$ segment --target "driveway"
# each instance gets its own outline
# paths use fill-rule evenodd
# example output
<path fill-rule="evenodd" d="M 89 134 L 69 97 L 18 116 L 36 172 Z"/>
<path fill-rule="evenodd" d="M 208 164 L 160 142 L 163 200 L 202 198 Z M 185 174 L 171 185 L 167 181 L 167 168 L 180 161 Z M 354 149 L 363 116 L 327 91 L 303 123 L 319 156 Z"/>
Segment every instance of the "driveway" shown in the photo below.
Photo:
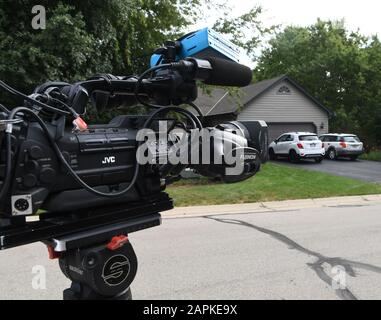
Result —
<path fill-rule="evenodd" d="M 285 165 L 297 168 L 301 168 L 309 170 L 317 171 L 350 178 L 357 179 L 369 182 L 381 183 L 381 162 L 366 161 L 362 160 L 358 160 L 354 162 L 346 159 L 341 159 L 334 161 L 329 160 L 325 159 L 321 164 L 317 164 L 313 161 L 308 160 L 304 160 L 297 164 L 293 164 L 286 160 L 280 159 L 282 160 L 275 161 L 274 163 Z"/>
<path fill-rule="evenodd" d="M 328 208 L 306 209 L 284 212 L 273 212 L 189 218 L 164 219 L 162 226 L 129 235 L 140 263 L 137 277 L 132 286 L 132 292 L 135 299 L 323 299 L 381 299 L 381 204 L 372 206 L 351 206 Z M 41 243 L 0 252 L 0 299 L 62 299 L 62 292 L 69 284 L 59 270 L 57 261 L 48 260 L 46 249 Z M 46 289 L 33 290 L 34 268 L 46 270 Z"/>

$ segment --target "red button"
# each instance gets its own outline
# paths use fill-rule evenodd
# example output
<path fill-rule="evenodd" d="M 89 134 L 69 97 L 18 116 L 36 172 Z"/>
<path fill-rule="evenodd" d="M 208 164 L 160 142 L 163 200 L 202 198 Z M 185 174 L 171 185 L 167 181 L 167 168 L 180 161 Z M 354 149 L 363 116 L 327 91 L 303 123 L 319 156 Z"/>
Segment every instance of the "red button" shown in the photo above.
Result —
<path fill-rule="evenodd" d="M 127 236 L 123 235 L 119 236 L 113 237 L 109 244 L 108 243 L 107 247 L 109 250 L 114 251 L 118 249 L 124 245 L 124 244 L 128 243 L 129 240 Z"/>
<path fill-rule="evenodd" d="M 47 246 L 48 249 L 49 259 L 51 259 L 51 260 L 60 258 L 60 253 L 56 252 L 52 246 Z"/>

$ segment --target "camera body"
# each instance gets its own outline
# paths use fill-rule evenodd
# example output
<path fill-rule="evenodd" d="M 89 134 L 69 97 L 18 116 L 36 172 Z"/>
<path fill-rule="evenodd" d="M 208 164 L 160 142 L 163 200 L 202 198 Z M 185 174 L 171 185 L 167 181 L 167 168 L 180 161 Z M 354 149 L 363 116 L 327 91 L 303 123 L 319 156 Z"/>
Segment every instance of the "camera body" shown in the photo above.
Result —
<path fill-rule="evenodd" d="M 61 164 L 38 123 L 25 121 L 14 128 L 12 136 L 13 146 L 13 158 L 14 166 L 12 182 L 7 198 L 11 200 L 0 203 L 0 215 L 4 217 L 18 217 L 36 214 L 40 210 L 57 213 L 68 212 L 89 208 L 133 202 L 144 201 L 145 197 L 151 197 L 164 191 L 166 186 L 165 177 L 160 170 L 160 164 L 148 164 L 141 167 L 139 177 L 135 185 L 128 193 L 116 198 L 109 199 L 90 194 L 76 183 Z M 148 116 L 118 116 L 106 125 L 93 125 L 83 132 L 76 132 L 67 127 L 64 131 L 59 122 L 55 124 L 49 124 L 49 130 L 56 138 L 57 144 L 66 160 L 84 182 L 98 190 L 108 192 L 121 189 L 132 179 L 137 160 L 137 136 Z M 266 127 L 263 123 L 254 121 L 244 123 L 234 122 L 220 125 L 215 128 L 206 128 L 210 131 L 218 131 L 222 132 L 228 128 L 236 129 L 236 135 L 248 141 L 246 145 L 239 143 L 241 147 L 249 147 L 259 151 L 260 163 L 266 162 L 266 141 L 267 136 Z M 190 163 L 179 166 L 168 164 L 169 169 L 166 175 L 174 168 L 178 175 L 185 167 L 191 167 L 207 176 L 229 179 L 224 174 L 225 165 L 212 163 L 208 165 Z M 245 180 L 244 174 L 251 174 L 258 171 L 259 166 L 230 179 Z M 219 152 L 220 142 L 216 142 L 209 147 Z M 169 124 L 173 120 L 165 119 Z M 197 145 L 201 150 L 203 145 Z"/>
<path fill-rule="evenodd" d="M 43 132 L 37 123 L 31 122 L 26 125 L 21 125 L 14 133 L 12 137 L 14 143 L 14 162 L 13 183 L 8 196 L 11 201 L 2 203 L 0 211 L 2 215 L 21 216 L 35 214 L 41 209 L 52 212 L 67 212 L 104 205 L 138 201 L 146 196 L 161 192 L 160 177 L 143 169 L 135 188 L 119 198 L 113 199 L 106 199 L 89 194 L 85 190 L 78 188 L 78 185 L 61 165 Z M 69 129 L 64 130 L 62 135 L 56 142 L 65 158 L 70 165 L 86 183 L 99 189 L 109 189 L 116 188 L 131 180 L 136 162 L 136 136 L 139 124 L 145 117 L 131 117 L 125 116 L 116 118 L 108 125 L 90 126 L 86 132 L 73 132 Z M 50 125 L 49 128 L 53 135 L 57 135 L 60 128 L 55 125 Z"/>

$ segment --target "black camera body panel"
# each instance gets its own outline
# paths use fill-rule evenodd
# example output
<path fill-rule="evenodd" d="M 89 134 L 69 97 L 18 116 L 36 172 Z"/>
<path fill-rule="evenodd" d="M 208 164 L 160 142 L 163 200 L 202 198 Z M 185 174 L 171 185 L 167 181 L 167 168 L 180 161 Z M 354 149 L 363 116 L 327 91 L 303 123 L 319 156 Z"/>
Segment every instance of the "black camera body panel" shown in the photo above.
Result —
<path fill-rule="evenodd" d="M 253 120 L 251 121 L 240 121 L 240 123 L 246 127 L 249 133 L 250 138 L 249 145 L 259 151 L 260 155 L 261 162 L 262 164 L 266 163 L 269 159 L 268 150 L 269 143 L 268 136 L 268 126 L 265 121 L 257 120 Z"/>
<path fill-rule="evenodd" d="M 11 202 L 0 204 L 0 214 L 7 216 L 18 216 L 34 214 L 40 209 L 57 212 L 76 210 L 110 204 L 115 204 L 142 200 L 144 196 L 155 194 L 162 191 L 159 175 L 143 167 L 140 173 L 141 177 L 134 188 L 129 192 L 119 198 L 109 199 L 95 196 L 80 188 L 76 182 L 67 172 L 58 159 L 41 129 L 37 123 L 31 122 L 21 133 L 14 137 L 16 149 L 13 184 L 11 190 Z M 80 177 L 89 185 L 105 192 L 110 192 L 110 188 L 122 188 L 133 178 L 136 162 L 136 143 L 137 127 L 146 117 L 134 117 L 123 116 L 116 119 L 107 125 L 90 126 L 86 132 L 73 132 L 67 129 L 57 143 L 65 159 Z M 58 129 L 54 126 L 49 126 L 53 135 Z"/>
<path fill-rule="evenodd" d="M 9 196 L 10 202 L 0 203 L 0 214 L 5 217 L 20 217 L 35 214 L 41 209 L 50 212 L 68 212 L 95 207 L 144 201 L 144 197 L 151 196 L 162 192 L 165 188 L 161 182 L 162 177 L 159 172 L 150 165 L 141 166 L 139 178 L 130 191 L 117 198 L 104 198 L 92 194 L 80 187 L 59 161 L 43 131 L 37 122 L 31 122 L 19 126 L 13 133 L 15 160 L 12 186 Z M 74 132 L 67 128 L 62 133 L 59 125 L 48 124 L 52 136 L 58 136 L 57 144 L 65 159 L 82 180 L 95 189 L 107 193 L 111 191 L 124 189 L 132 179 L 135 170 L 137 145 L 136 137 L 139 129 L 143 127 L 148 116 L 119 116 L 106 125 L 97 125 L 91 126 L 84 132 Z M 226 165 L 214 165 L 196 166 L 196 170 L 206 176 L 216 177 L 220 176 L 225 182 L 237 182 L 249 177 L 259 171 L 261 165 L 267 161 L 267 149 L 268 139 L 267 125 L 262 121 L 252 121 L 240 122 L 236 121 L 217 126 L 215 130 L 233 129 L 241 136 L 247 139 L 247 147 L 255 150 L 255 169 L 249 166 L 246 173 L 239 177 L 222 177 Z"/>
<path fill-rule="evenodd" d="M 123 225 L 123 231 L 127 234 L 154 227 L 160 225 L 161 221 L 159 213 L 173 208 L 173 201 L 165 192 L 161 192 L 150 197 L 145 197 L 142 201 L 109 205 L 90 208 L 59 213 L 55 212 L 48 212 L 40 214 L 38 221 L 25 222 L 25 217 L 0 218 L 0 250 L 6 249 L 40 241 L 50 243 L 52 239 L 65 237 L 90 232 L 102 228 L 108 228 L 114 225 Z M 67 249 L 71 250 L 79 247 L 77 245 L 90 245 L 94 239 L 86 239 L 82 238 Z M 105 240 L 97 236 L 96 242 Z"/>

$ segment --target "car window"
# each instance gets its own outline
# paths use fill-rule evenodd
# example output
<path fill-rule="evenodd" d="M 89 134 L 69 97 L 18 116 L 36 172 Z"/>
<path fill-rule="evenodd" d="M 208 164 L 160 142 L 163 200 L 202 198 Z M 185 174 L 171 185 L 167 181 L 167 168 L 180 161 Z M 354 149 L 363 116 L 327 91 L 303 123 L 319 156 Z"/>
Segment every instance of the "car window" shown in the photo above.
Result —
<path fill-rule="evenodd" d="M 287 136 L 285 141 L 287 142 L 291 142 L 294 141 L 294 136 L 290 135 Z"/>
<path fill-rule="evenodd" d="M 285 135 L 281 136 L 278 140 L 278 142 L 285 142 L 289 135 Z"/>
<path fill-rule="evenodd" d="M 299 141 L 315 141 L 319 140 L 317 136 L 315 135 L 300 135 L 299 137 Z"/>
<path fill-rule="evenodd" d="M 326 141 L 329 142 L 336 142 L 337 141 L 337 137 L 335 136 L 328 136 Z"/>
<path fill-rule="evenodd" d="M 342 137 L 341 140 L 342 142 L 355 143 L 359 143 L 360 141 L 360 139 L 356 136 L 344 136 L 346 137 Z"/>

